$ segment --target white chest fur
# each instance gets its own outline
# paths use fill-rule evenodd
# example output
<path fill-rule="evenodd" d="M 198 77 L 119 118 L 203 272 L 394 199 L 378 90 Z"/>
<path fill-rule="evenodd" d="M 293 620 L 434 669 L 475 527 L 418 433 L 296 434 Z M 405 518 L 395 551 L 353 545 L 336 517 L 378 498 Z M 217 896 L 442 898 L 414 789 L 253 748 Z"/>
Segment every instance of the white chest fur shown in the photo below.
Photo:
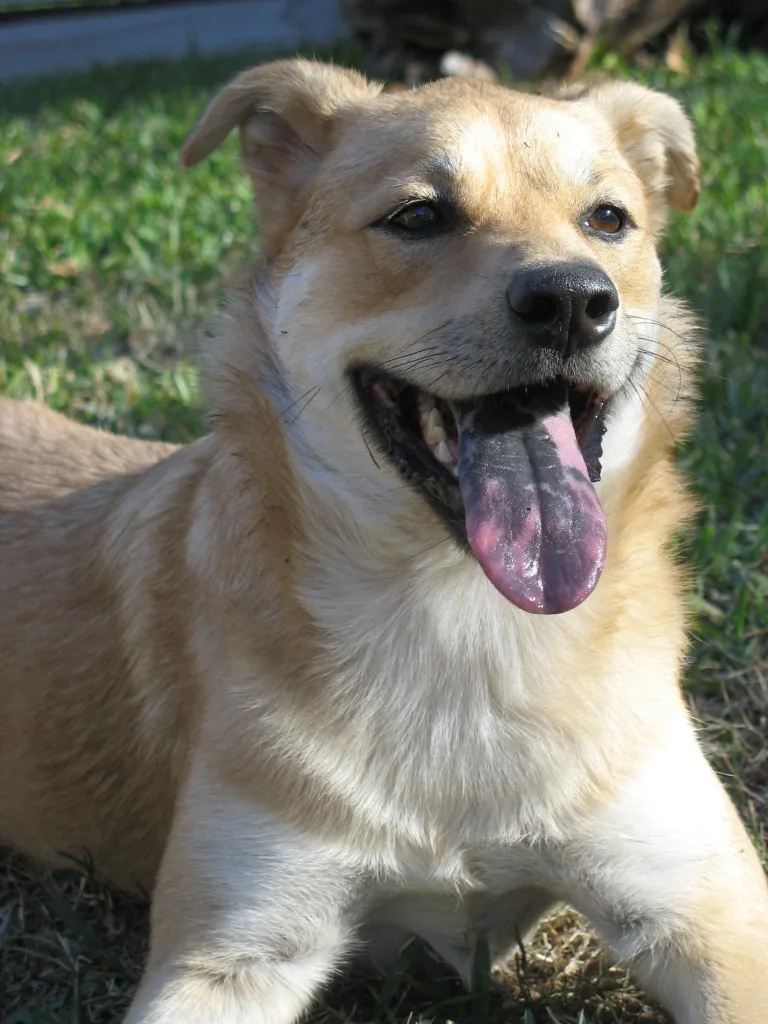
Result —
<path fill-rule="evenodd" d="M 644 679 L 674 674 L 674 654 L 668 649 L 604 652 L 585 665 L 582 634 L 594 624 L 590 602 L 568 614 L 554 617 L 531 616 L 514 608 L 491 587 L 475 561 L 447 544 L 433 548 L 382 587 L 382 574 L 361 558 L 334 559 L 316 569 L 317 589 L 308 586 L 302 595 L 329 641 L 320 670 L 327 680 L 321 717 L 326 727 L 306 734 L 306 756 L 324 775 L 323 783 L 350 805 L 370 841 L 371 833 L 382 837 L 381 856 L 399 871 L 401 856 L 415 859 L 411 870 L 443 873 L 446 879 L 465 873 L 465 852 L 476 847 L 543 837 L 557 838 L 595 789 L 609 785 L 612 771 L 619 767 L 619 744 L 630 744 L 642 723 L 632 706 L 631 693 Z"/>

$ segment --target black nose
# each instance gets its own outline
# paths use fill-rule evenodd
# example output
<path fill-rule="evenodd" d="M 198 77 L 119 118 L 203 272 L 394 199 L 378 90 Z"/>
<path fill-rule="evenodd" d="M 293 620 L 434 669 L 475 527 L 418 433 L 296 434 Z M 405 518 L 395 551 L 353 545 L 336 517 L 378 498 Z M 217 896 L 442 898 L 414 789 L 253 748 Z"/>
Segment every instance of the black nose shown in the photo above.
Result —
<path fill-rule="evenodd" d="M 595 265 L 587 263 L 560 263 L 525 270 L 516 275 L 508 289 L 508 297 L 514 319 L 532 341 L 541 346 L 555 349 L 568 356 L 579 350 L 599 343 L 611 333 L 615 325 L 619 299 L 616 289 L 608 276 Z"/>

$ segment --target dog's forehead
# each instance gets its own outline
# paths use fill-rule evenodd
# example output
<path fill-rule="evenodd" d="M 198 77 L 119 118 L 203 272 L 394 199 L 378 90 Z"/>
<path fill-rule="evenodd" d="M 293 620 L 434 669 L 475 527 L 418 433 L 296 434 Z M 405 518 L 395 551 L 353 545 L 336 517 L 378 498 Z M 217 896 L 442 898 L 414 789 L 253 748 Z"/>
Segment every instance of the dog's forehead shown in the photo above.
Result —
<path fill-rule="evenodd" d="M 582 186 L 618 170 L 627 171 L 608 124 L 587 105 L 518 93 L 500 88 L 480 89 L 436 89 L 385 103 L 362 118 L 356 127 L 357 143 L 351 147 L 348 171 L 384 189 L 387 184 L 435 178 L 447 179 L 465 195 L 487 203 L 492 195 L 512 197 L 522 189 L 552 195 Z"/>
<path fill-rule="evenodd" d="M 451 130 L 442 133 L 436 147 L 441 153 L 445 173 L 460 181 L 475 184 L 490 178 L 502 189 L 511 187 L 524 176 L 530 183 L 542 185 L 587 180 L 594 169 L 596 155 L 605 148 L 598 143 L 597 134 L 592 126 L 553 105 L 544 107 L 521 103 L 508 108 L 467 111 L 449 125 Z"/>

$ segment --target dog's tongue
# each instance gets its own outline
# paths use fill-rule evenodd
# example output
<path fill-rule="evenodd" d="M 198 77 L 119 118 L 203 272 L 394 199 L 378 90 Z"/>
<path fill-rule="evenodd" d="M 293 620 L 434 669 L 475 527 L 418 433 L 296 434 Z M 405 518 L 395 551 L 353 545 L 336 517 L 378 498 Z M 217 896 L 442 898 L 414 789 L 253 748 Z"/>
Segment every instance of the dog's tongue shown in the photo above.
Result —
<path fill-rule="evenodd" d="M 471 403 L 460 404 L 455 410 L 459 431 L 458 475 L 465 511 L 468 540 L 475 557 L 492 584 L 517 607 L 533 613 L 560 613 L 576 607 L 588 597 L 598 582 L 605 560 L 607 534 L 605 516 L 590 479 L 571 420 L 566 389 L 549 387 L 522 389 L 512 395 L 496 395 Z"/>

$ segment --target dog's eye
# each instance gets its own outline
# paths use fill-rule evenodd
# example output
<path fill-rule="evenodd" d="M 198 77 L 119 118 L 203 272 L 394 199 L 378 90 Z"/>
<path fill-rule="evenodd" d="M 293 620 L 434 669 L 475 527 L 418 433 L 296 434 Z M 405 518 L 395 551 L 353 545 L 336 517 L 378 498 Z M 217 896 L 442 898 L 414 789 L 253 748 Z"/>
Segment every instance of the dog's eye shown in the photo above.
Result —
<path fill-rule="evenodd" d="M 600 206 L 593 210 L 587 218 L 586 223 L 591 230 L 602 234 L 615 235 L 622 231 L 627 222 L 625 214 L 620 209 L 610 206 Z"/>
<path fill-rule="evenodd" d="M 386 224 L 410 233 L 429 234 L 445 225 L 445 217 L 437 204 L 429 201 L 418 201 L 401 208 L 387 219 Z"/>

